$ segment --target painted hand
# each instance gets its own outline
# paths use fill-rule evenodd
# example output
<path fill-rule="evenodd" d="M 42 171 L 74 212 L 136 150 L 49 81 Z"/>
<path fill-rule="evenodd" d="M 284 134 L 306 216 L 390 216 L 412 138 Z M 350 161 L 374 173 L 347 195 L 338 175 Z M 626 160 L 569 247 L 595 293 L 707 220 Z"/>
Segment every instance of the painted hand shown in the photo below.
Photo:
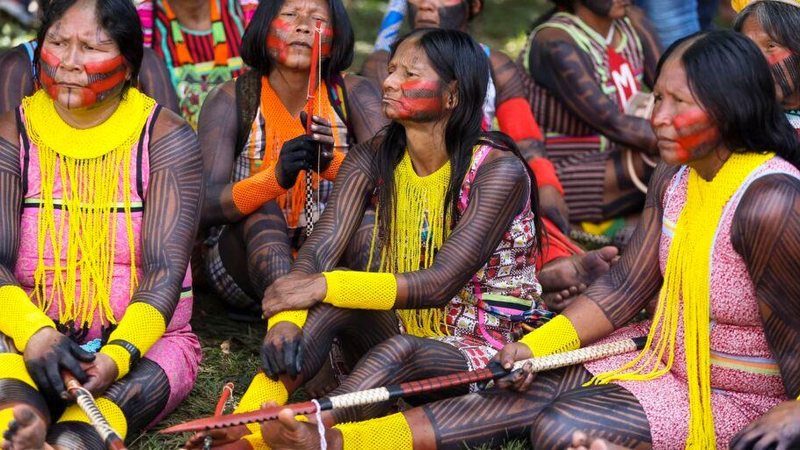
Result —
<path fill-rule="evenodd" d="M 780 404 L 758 419 L 750 424 L 737 434 L 730 442 L 730 449 L 735 450 L 758 449 L 787 449 L 800 447 L 800 401 L 791 400 Z"/>
<path fill-rule="evenodd" d="M 81 367 L 81 363 L 92 363 L 96 356 L 81 349 L 79 345 L 52 328 L 42 328 L 33 335 L 29 341 L 23 355 L 27 370 L 43 395 L 53 400 L 58 399 L 66 399 L 68 395 L 60 373 L 62 369 L 70 372 L 82 383 L 86 382 L 88 378 L 86 371 Z"/>
<path fill-rule="evenodd" d="M 291 322 L 279 322 L 268 331 L 265 337 L 260 351 L 264 373 L 273 380 L 277 381 L 279 375 L 285 373 L 294 378 L 301 372 L 303 360 L 302 342 L 303 332 L 301 328 Z"/>
<path fill-rule="evenodd" d="M 81 364 L 88 376 L 88 380 L 84 383 L 84 387 L 92 393 L 96 397 L 102 395 L 116 379 L 118 374 L 118 369 L 115 362 L 108 356 L 102 353 L 96 353 L 94 362 L 89 364 Z"/>
<path fill-rule="evenodd" d="M 312 116 L 311 134 L 307 135 L 317 144 L 314 150 L 308 154 L 308 158 L 307 162 L 311 170 L 322 172 L 328 169 L 333 158 L 333 147 L 335 143 L 331 123 L 323 117 L 317 116 Z M 305 127 L 306 116 L 305 112 L 301 112 L 300 117 Z"/>
<path fill-rule="evenodd" d="M 326 284 L 325 279 L 321 274 L 303 275 L 290 275 L 280 278 L 267 288 L 262 300 L 262 310 L 265 317 L 270 317 L 282 311 L 308 309 L 323 300 L 326 294 Z"/>
<path fill-rule="evenodd" d="M 548 185 L 544 185 L 539 188 L 539 203 L 542 214 L 547 217 L 564 233 L 568 235 L 570 226 L 569 217 L 569 209 L 563 197 L 555 187 Z"/>
<path fill-rule="evenodd" d="M 520 370 L 516 370 L 501 379 L 497 380 L 496 385 L 501 388 L 520 392 L 527 391 L 534 380 L 536 374 L 531 369 L 531 365 L 527 364 Z M 492 362 L 498 362 L 507 370 L 512 369 L 515 362 L 522 360 L 531 358 L 532 356 L 529 348 L 523 344 L 519 343 L 512 343 L 506 345 L 492 360 Z"/>

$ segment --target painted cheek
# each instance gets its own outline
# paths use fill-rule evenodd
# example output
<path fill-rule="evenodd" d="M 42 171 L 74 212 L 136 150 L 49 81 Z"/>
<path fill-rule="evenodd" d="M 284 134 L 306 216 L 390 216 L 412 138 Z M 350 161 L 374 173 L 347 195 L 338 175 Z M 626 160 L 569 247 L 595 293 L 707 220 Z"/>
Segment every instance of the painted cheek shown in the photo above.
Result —
<path fill-rule="evenodd" d="M 441 97 L 441 89 L 438 82 L 418 81 L 403 82 L 400 87 L 402 94 L 400 99 L 401 111 L 401 118 L 407 118 L 428 119 L 437 117 L 443 109 Z"/>
<path fill-rule="evenodd" d="M 687 162 L 690 158 L 700 150 L 716 143 L 719 138 L 719 132 L 713 125 L 705 112 L 699 109 L 694 109 L 678 115 L 673 118 L 673 125 L 675 128 L 678 136 L 676 140 L 678 145 L 677 154 L 679 161 L 683 163 Z"/>
<path fill-rule="evenodd" d="M 787 49 L 784 49 L 774 52 L 767 56 L 767 59 L 770 66 L 774 66 L 784 61 L 792 55 L 792 52 Z"/>
<path fill-rule="evenodd" d="M 439 20 L 439 27 L 443 29 L 460 29 L 468 20 L 468 11 L 466 3 L 460 1 L 457 5 L 438 8 Z"/>
<path fill-rule="evenodd" d="M 102 61 L 87 63 L 84 65 L 89 81 L 86 87 L 93 95 L 94 102 L 103 100 L 125 82 L 126 76 L 126 65 L 125 60 L 121 54 L 119 56 Z M 86 98 L 93 97 L 87 93 Z"/>
<path fill-rule="evenodd" d="M 55 77 L 57 70 L 61 63 L 60 59 L 51 53 L 46 48 L 42 48 L 40 54 L 40 65 L 41 69 L 40 74 L 40 80 L 43 86 L 54 100 L 56 99 L 58 94 L 58 87 L 55 82 Z"/>
<path fill-rule="evenodd" d="M 322 57 L 325 58 L 330 57 L 332 50 L 332 46 L 334 35 L 333 29 L 330 27 L 322 27 L 320 52 Z"/>
<path fill-rule="evenodd" d="M 269 33 L 268 33 L 266 45 L 269 52 L 276 58 L 278 62 L 285 62 L 288 57 L 288 52 L 289 44 L 286 38 L 291 33 L 291 25 L 283 20 L 281 19 L 275 19 L 272 23 Z"/>

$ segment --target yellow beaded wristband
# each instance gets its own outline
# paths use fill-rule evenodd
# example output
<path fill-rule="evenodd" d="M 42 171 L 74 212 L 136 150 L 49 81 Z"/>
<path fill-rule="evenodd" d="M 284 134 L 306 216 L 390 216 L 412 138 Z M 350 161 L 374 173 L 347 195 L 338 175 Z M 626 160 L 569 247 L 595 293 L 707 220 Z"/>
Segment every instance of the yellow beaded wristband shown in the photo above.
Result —
<path fill-rule="evenodd" d="M 340 308 L 374 310 L 389 310 L 394 307 L 397 293 L 397 283 L 394 273 L 379 273 L 352 271 L 323 272 L 327 285 L 327 293 L 323 302 Z"/>
<path fill-rule="evenodd" d="M 117 327 L 109 336 L 108 344 L 103 347 L 100 352 L 110 357 L 116 363 L 118 370 L 117 380 L 127 375 L 131 367 L 139 358 L 144 356 L 151 347 L 161 338 L 166 330 L 166 324 L 164 316 L 153 306 L 142 302 L 136 302 L 129 305 Z"/>
<path fill-rule="evenodd" d="M 308 310 L 290 310 L 288 311 L 283 311 L 276 314 L 268 319 L 267 328 L 269 330 L 279 322 L 288 322 L 292 323 L 302 329 L 308 317 Z"/>
<path fill-rule="evenodd" d="M 581 347 L 581 343 L 577 333 L 572 323 L 566 316 L 558 315 L 547 323 L 539 328 L 525 335 L 519 342 L 527 346 L 533 355 L 539 357 L 577 349 Z"/>
<path fill-rule="evenodd" d="M 0 320 L 0 332 L 12 339 L 19 352 L 24 352 L 28 342 L 33 335 L 42 328 L 49 327 L 55 329 L 55 323 L 44 312 L 34 305 L 26 292 L 18 286 L 12 285 L 0 286 L 0 304 L 3 309 L 2 320 Z"/>

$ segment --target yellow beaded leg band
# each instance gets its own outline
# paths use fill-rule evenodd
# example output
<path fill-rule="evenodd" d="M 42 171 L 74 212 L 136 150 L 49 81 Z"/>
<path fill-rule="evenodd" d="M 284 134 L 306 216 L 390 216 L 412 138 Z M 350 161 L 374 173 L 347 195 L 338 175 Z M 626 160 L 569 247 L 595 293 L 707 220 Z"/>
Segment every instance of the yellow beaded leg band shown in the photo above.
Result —
<path fill-rule="evenodd" d="M 9 421 L 13 420 L 13 406 L 8 408 L 2 409 L 0 411 L 0 442 L 2 442 L 2 437 L 4 433 L 8 430 Z"/>
<path fill-rule="evenodd" d="M 283 311 L 269 318 L 267 328 L 269 330 L 275 325 L 280 322 L 289 322 L 294 324 L 300 328 L 303 328 L 308 316 L 308 310 L 292 310 L 290 311 Z"/>
<path fill-rule="evenodd" d="M 327 285 L 327 293 L 324 302 L 340 308 L 376 310 L 389 310 L 394 307 L 397 293 L 397 282 L 394 274 L 350 271 L 323 272 Z"/>
<path fill-rule="evenodd" d="M 116 363 L 118 370 L 117 381 L 128 374 L 132 366 L 137 362 L 138 358 L 143 357 L 147 352 L 163 335 L 166 329 L 166 324 L 163 316 L 154 306 L 141 302 L 136 302 L 129 305 L 117 327 L 110 335 L 108 344 L 99 351 L 109 357 Z"/>
<path fill-rule="evenodd" d="M 24 362 L 23 356 L 19 354 L 7 353 L 0 353 L 0 379 L 12 379 L 20 381 L 28 385 L 34 389 L 38 390 L 37 386 L 29 374 Z"/>
<path fill-rule="evenodd" d="M 106 398 L 100 398 L 96 400 L 98 408 L 111 427 L 118 433 L 120 437 L 124 440 L 127 435 L 127 421 L 122 410 L 114 403 Z M 57 423 L 70 422 L 79 422 L 86 423 L 91 425 L 91 421 L 81 408 L 76 403 L 69 406 L 58 420 Z"/>
<path fill-rule="evenodd" d="M 44 327 L 56 328 L 54 322 L 33 303 L 25 291 L 18 286 L 8 285 L 0 287 L 0 306 L 3 312 L 0 321 L 0 332 L 11 338 L 19 351 L 24 352 L 28 342 L 32 335 Z"/>
<path fill-rule="evenodd" d="M 259 429 L 259 432 L 250 434 L 243 437 L 243 441 L 244 440 L 249 443 L 249 444 L 253 450 L 271 450 L 271 448 L 265 443 Z"/>
<path fill-rule="evenodd" d="M 413 448 L 413 440 L 411 428 L 402 413 L 396 413 L 385 417 L 359 422 L 346 423 L 333 426 L 342 433 L 343 450 L 370 450 L 379 448 L 383 450 L 408 450 Z"/>
<path fill-rule="evenodd" d="M 253 379 L 251 383 L 242 397 L 234 413 L 248 412 L 260 409 L 263 404 L 267 402 L 274 402 L 279 405 L 283 405 L 287 403 L 289 395 L 287 390 L 281 381 L 274 381 L 267 377 L 263 372 L 259 372 Z M 247 427 L 252 433 L 260 433 L 260 424 L 256 423 L 252 424 L 248 424 Z"/>
<path fill-rule="evenodd" d="M 543 356 L 573 350 L 580 348 L 581 343 L 577 333 L 571 321 L 566 317 L 562 315 L 558 315 L 543 326 L 525 335 L 519 342 L 527 346 L 531 351 L 534 356 Z"/>

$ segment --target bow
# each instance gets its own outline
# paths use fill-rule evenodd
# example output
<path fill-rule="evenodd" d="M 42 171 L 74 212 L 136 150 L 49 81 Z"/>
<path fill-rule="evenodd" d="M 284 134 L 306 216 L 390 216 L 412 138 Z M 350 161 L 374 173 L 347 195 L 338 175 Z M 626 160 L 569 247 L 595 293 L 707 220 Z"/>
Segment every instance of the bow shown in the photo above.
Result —
<path fill-rule="evenodd" d="M 312 134 L 312 118 L 314 111 L 314 100 L 318 96 L 323 94 L 318 92 L 320 87 L 321 55 L 321 45 L 322 29 L 323 25 L 321 20 L 317 20 L 313 32 L 313 40 L 311 52 L 311 61 L 307 92 L 307 102 L 305 107 L 306 115 L 306 134 Z M 313 175 L 311 170 L 305 170 L 305 194 L 306 236 L 310 236 L 313 231 L 314 223 Z M 319 173 L 320 163 L 318 154 L 317 171 Z"/>
<path fill-rule="evenodd" d="M 493 363 L 485 368 L 376 388 L 334 396 L 306 402 L 266 408 L 256 411 L 195 420 L 164 429 L 159 433 L 172 433 L 208 430 L 242 425 L 250 423 L 263 422 L 277 419 L 279 412 L 284 409 L 291 409 L 295 415 L 312 414 L 320 411 L 373 404 L 408 396 L 421 394 L 468 384 L 492 380 L 506 376 L 509 372 L 498 364 Z M 531 371 L 538 372 L 573 365 L 589 361 L 639 350 L 644 347 L 647 337 L 643 336 L 584 348 L 516 362 L 513 370 L 518 370 L 527 364 L 531 364 Z"/>

